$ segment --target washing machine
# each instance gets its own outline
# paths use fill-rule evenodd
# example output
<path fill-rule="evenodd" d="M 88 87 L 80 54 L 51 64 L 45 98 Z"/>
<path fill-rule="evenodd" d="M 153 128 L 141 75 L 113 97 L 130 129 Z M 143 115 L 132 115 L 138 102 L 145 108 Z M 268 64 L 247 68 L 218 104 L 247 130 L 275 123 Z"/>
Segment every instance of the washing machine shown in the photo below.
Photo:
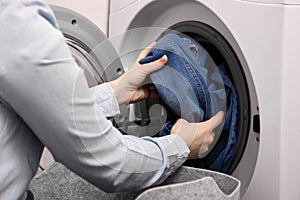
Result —
<path fill-rule="evenodd" d="M 215 62 L 225 62 L 237 92 L 239 114 L 237 135 L 238 141 L 238 146 L 228 173 L 242 181 L 242 199 L 252 200 L 256 199 L 273 200 L 300 199 L 300 159 L 297 155 L 300 150 L 300 127 L 299 123 L 300 97 L 298 90 L 300 83 L 299 73 L 300 53 L 300 28 L 298 24 L 300 20 L 300 0 L 294 0 L 157 0 L 110 0 L 110 8 L 108 34 L 113 45 L 116 49 L 125 67 L 133 63 L 139 51 L 167 32 L 174 31 L 182 33 L 191 37 L 200 43 L 207 51 Z M 148 113 L 146 106 L 142 112 Z"/>

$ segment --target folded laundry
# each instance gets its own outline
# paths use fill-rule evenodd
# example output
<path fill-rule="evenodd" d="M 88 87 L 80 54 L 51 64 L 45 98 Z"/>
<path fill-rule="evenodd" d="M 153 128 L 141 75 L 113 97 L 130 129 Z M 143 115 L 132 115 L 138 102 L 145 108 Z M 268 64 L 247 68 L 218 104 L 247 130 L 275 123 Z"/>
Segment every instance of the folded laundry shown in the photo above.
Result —
<path fill-rule="evenodd" d="M 225 64 L 217 66 L 204 48 L 198 43 L 187 37 L 171 33 L 162 37 L 151 50 L 146 57 L 140 60 L 141 65 L 155 60 L 164 55 L 168 55 L 168 62 L 164 68 L 150 75 L 152 81 L 156 87 L 162 99 L 171 109 L 177 116 L 185 119 L 190 122 L 196 122 L 205 121 L 221 110 L 226 112 L 224 123 L 216 130 L 214 142 L 210 147 L 208 153 L 204 158 L 188 161 L 186 164 L 190 166 L 208 169 L 223 172 L 227 172 L 236 150 L 237 141 L 236 136 L 238 114 L 237 107 L 237 98 L 234 86 L 231 82 L 227 72 Z M 172 118 L 160 129 L 160 136 L 168 135 L 176 119 Z"/>

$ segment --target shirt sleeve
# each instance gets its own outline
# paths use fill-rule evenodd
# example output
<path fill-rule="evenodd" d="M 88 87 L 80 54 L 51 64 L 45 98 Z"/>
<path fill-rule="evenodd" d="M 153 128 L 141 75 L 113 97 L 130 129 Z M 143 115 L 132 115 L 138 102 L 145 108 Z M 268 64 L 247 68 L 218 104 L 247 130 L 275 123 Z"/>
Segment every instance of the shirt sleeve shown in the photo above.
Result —
<path fill-rule="evenodd" d="M 155 152 L 155 157 L 161 157 L 160 165 L 158 169 L 155 169 L 156 172 L 153 177 L 146 181 L 148 183 L 143 186 L 148 187 L 154 185 L 162 183 L 168 176 L 172 174 L 185 162 L 187 157 L 189 153 L 189 150 L 186 144 L 179 136 L 175 135 L 171 135 L 163 138 L 158 138 L 144 137 L 143 140 L 152 143 L 145 145 L 150 147 L 144 151 L 147 155 L 147 152 Z M 119 105 L 117 101 L 113 90 L 108 83 L 104 83 L 95 87 L 95 98 L 99 107 L 105 116 L 108 117 L 116 115 L 120 113 L 119 109 Z M 135 152 L 141 151 L 140 147 L 143 145 L 136 146 L 137 138 L 130 136 L 124 136 L 125 139 L 128 146 L 132 145 L 133 148 L 132 151 Z M 127 185 L 135 185 L 137 181 L 135 180 L 131 180 L 126 182 Z M 124 171 L 132 171 L 132 173 L 137 173 L 132 169 L 127 169 Z M 153 170 L 150 167 L 149 169 L 145 168 L 145 172 Z M 149 155 L 143 157 L 146 157 L 145 163 L 149 159 Z M 136 155 L 132 155 L 134 160 Z M 156 162 L 157 158 L 152 160 Z M 151 164 L 147 165 L 151 167 Z M 141 139 L 140 142 L 145 143 L 141 141 Z"/>
<path fill-rule="evenodd" d="M 158 138 L 144 137 L 143 139 L 154 143 L 160 149 L 162 156 L 162 164 L 161 168 L 154 177 L 152 182 L 149 183 L 152 185 L 156 185 L 162 183 L 166 178 L 174 173 L 186 160 L 190 152 L 186 144 L 179 136 L 175 135 L 171 135 L 160 138 Z"/>
<path fill-rule="evenodd" d="M 120 114 L 119 104 L 118 103 L 113 90 L 108 83 L 104 83 L 97 86 L 95 86 L 95 98 L 98 105 L 106 117 L 111 117 Z"/>
<path fill-rule="evenodd" d="M 0 95 L 24 121 L 37 137 L 52 153 L 56 161 L 60 162 L 81 177 L 103 190 L 109 192 L 139 191 L 155 184 L 159 184 L 177 169 L 186 159 L 189 153 L 189 149 L 182 139 L 175 135 L 166 136 L 161 138 L 142 138 L 122 135 L 105 116 L 117 113 L 117 103 L 111 88 L 106 83 L 95 88 L 89 88 L 83 72 L 73 58 L 62 34 L 55 26 L 56 20 L 49 7 L 39 0 L 15 0 L 0 13 L 0 44 L 4 47 L 0 49 L 0 56 L 6 55 L 0 61 L 0 78 L 1 89 Z"/>

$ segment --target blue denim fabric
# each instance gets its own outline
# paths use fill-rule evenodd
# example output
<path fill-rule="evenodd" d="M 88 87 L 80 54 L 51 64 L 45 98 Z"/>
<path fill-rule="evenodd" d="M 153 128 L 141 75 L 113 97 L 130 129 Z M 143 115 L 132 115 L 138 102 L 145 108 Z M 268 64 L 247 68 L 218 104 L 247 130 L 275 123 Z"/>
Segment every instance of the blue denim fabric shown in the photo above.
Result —
<path fill-rule="evenodd" d="M 186 164 L 197 167 L 224 172 L 228 170 L 236 149 L 236 144 L 237 110 L 237 99 L 235 89 L 230 80 L 224 66 L 210 66 L 214 63 L 204 48 L 197 43 L 190 39 L 182 37 L 182 38 L 175 34 L 168 34 L 161 38 L 151 50 L 146 57 L 140 60 L 141 65 L 155 60 L 164 55 L 168 55 L 168 62 L 164 68 L 150 75 L 151 80 L 155 85 L 163 100 L 174 112 L 174 113 L 190 122 L 196 122 L 205 121 L 221 110 L 226 111 L 226 115 L 223 129 L 218 131 L 222 134 L 215 138 L 218 140 L 214 147 L 205 158 L 190 161 Z M 160 136 L 168 135 L 175 121 L 168 121 L 162 128 L 160 132 Z"/>

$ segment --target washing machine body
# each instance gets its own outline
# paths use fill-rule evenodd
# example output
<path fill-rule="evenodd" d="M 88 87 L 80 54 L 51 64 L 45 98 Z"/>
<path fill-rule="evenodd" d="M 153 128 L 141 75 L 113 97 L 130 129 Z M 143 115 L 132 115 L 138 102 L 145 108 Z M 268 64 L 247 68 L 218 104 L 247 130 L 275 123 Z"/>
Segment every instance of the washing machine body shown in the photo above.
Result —
<path fill-rule="evenodd" d="M 221 1 L 217 0 L 131 0 L 127 1 L 119 0 L 111 0 L 109 23 L 109 36 L 121 57 L 139 49 L 143 48 L 156 39 L 168 29 L 174 30 L 188 35 L 201 42 L 209 43 L 210 47 L 209 53 L 213 57 L 218 54 L 227 64 L 238 93 L 239 113 L 238 138 L 239 142 L 237 151 L 229 173 L 242 181 L 242 191 L 243 199 L 266 199 L 270 200 L 287 199 L 300 199 L 300 160 L 296 155 L 300 148 L 298 144 L 300 140 L 300 129 L 298 121 L 299 103 L 300 97 L 296 90 L 300 85 L 299 77 L 300 71 L 297 65 L 300 60 L 296 52 L 300 52 L 299 37 L 300 29 L 297 23 L 300 19 L 300 6 L 299 0 L 225 0 Z M 125 66 L 133 62 L 136 55 L 132 55 L 123 60 Z"/>
<path fill-rule="evenodd" d="M 109 0 L 100 0 L 102 1 L 96 0 L 90 0 L 87 2 L 83 0 L 75 0 L 77 1 L 71 0 L 46 0 L 47 4 L 54 5 L 66 8 L 72 10 L 77 13 L 78 13 L 88 19 L 93 23 L 107 36 L 108 26 L 109 4 Z"/>

